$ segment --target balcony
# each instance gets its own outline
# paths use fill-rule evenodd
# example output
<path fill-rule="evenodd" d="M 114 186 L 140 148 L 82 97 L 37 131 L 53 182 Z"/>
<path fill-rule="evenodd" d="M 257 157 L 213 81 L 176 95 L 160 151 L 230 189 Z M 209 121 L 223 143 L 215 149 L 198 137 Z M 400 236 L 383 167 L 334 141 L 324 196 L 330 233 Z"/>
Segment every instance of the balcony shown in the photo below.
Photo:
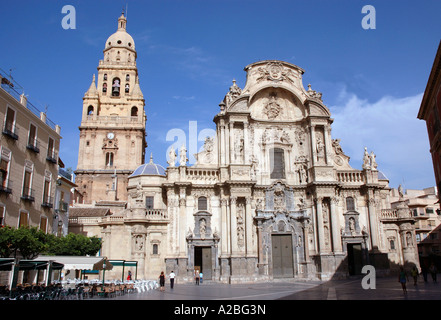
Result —
<path fill-rule="evenodd" d="M 11 138 L 15 140 L 18 140 L 18 129 L 14 124 L 7 122 L 4 125 L 2 133 L 6 136 Z"/>
<path fill-rule="evenodd" d="M 30 188 L 24 187 L 22 191 L 21 199 L 27 201 L 34 202 L 35 200 L 34 194 L 34 190 Z"/>
<path fill-rule="evenodd" d="M 48 161 L 54 164 L 57 164 L 57 155 L 55 151 L 48 151 L 48 153 L 46 159 Z"/>
<path fill-rule="evenodd" d="M 32 151 L 39 154 L 40 150 L 38 146 L 38 141 L 34 141 L 32 144 L 30 141 L 26 147 L 27 149 Z"/>
<path fill-rule="evenodd" d="M 47 208 L 52 208 L 53 206 L 53 197 L 48 196 L 44 196 L 43 199 L 41 206 Z"/>
<path fill-rule="evenodd" d="M 12 192 L 12 181 L 8 179 L 3 179 L 1 176 L 0 179 L 0 193 L 7 194 L 11 194 Z"/>
<path fill-rule="evenodd" d="M 58 207 L 58 212 L 67 212 L 69 207 L 69 204 L 66 202 L 60 201 Z"/>

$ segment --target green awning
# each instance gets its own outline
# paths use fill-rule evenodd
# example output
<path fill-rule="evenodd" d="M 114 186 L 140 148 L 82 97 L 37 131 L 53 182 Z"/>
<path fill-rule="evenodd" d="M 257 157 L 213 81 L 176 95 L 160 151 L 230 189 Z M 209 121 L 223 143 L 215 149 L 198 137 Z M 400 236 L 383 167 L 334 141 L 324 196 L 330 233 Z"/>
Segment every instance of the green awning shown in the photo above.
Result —
<path fill-rule="evenodd" d="M 114 266 L 126 266 L 137 267 L 138 262 L 136 261 L 117 260 L 116 260 L 107 260 Z"/>

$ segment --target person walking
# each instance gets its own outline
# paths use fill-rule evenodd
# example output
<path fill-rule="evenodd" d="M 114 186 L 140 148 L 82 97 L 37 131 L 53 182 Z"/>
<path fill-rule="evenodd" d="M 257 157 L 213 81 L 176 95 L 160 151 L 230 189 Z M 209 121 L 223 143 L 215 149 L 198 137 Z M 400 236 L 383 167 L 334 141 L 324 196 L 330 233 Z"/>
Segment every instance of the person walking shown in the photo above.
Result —
<path fill-rule="evenodd" d="M 405 271 L 403 267 L 400 267 L 400 270 L 398 278 L 398 282 L 400 282 L 403 290 L 404 295 L 405 294 L 407 294 L 406 282 L 408 277 L 406 272 Z"/>
<path fill-rule="evenodd" d="M 165 292 L 165 275 L 163 271 L 162 271 L 159 277 L 160 289 L 161 292 Z"/>
<path fill-rule="evenodd" d="M 200 275 L 199 270 L 196 269 L 195 272 L 195 281 L 196 283 L 194 284 L 199 285 Z"/>
<path fill-rule="evenodd" d="M 130 270 L 129 269 L 127 279 L 128 281 L 132 280 L 132 275 Z"/>
<path fill-rule="evenodd" d="M 172 290 L 174 288 L 174 284 L 175 276 L 176 276 L 174 272 L 172 271 L 174 270 L 172 270 L 169 276 L 170 278 L 170 286 Z"/>
<path fill-rule="evenodd" d="M 419 276 L 418 268 L 417 270 L 416 266 L 414 266 L 411 271 L 411 276 L 413 277 L 414 281 L 414 286 L 417 285 L 417 281 Z"/>
<path fill-rule="evenodd" d="M 433 282 L 436 283 L 437 283 L 437 269 L 435 265 L 433 264 L 435 263 L 431 263 L 429 270 L 431 274 Z"/>

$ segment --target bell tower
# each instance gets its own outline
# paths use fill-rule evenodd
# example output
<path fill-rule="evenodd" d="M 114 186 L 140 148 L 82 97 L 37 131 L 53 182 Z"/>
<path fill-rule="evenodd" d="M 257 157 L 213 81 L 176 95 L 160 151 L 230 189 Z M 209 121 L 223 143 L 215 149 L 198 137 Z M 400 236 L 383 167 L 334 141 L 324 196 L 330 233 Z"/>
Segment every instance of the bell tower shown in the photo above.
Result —
<path fill-rule="evenodd" d="M 104 50 L 104 59 L 99 61 L 97 78 L 93 75 L 92 83 L 83 98 L 82 122 L 79 128 L 80 134 L 78 162 L 76 173 L 76 181 L 83 196 L 84 203 L 89 203 L 103 201 L 127 200 L 127 178 L 138 166 L 144 163 L 146 143 L 145 137 L 146 133 L 145 127 L 146 117 L 144 109 L 145 101 L 139 85 L 138 71 L 136 64 L 137 55 L 133 38 L 126 32 L 127 20 L 123 13 L 118 19 L 117 31 L 107 39 Z"/>

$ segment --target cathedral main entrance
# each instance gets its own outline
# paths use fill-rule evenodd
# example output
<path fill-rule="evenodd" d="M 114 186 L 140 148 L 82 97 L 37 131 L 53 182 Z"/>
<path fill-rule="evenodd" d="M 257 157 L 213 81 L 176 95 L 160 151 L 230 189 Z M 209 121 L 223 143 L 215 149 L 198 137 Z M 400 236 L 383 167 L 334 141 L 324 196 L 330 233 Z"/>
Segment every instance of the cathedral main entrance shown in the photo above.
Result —
<path fill-rule="evenodd" d="M 212 248 L 210 247 L 206 247 L 196 246 L 194 249 L 194 267 L 203 273 L 203 279 L 206 280 L 212 280 Z"/>
<path fill-rule="evenodd" d="M 362 269 L 363 263 L 362 248 L 362 244 L 360 243 L 348 243 L 347 247 L 348 270 L 350 275 L 360 275 Z"/>
<path fill-rule="evenodd" d="M 283 235 L 272 235 L 272 250 L 273 270 L 273 274 L 274 278 L 292 278 L 294 274 L 293 255 L 292 239 L 292 235 L 281 234 Z"/>

